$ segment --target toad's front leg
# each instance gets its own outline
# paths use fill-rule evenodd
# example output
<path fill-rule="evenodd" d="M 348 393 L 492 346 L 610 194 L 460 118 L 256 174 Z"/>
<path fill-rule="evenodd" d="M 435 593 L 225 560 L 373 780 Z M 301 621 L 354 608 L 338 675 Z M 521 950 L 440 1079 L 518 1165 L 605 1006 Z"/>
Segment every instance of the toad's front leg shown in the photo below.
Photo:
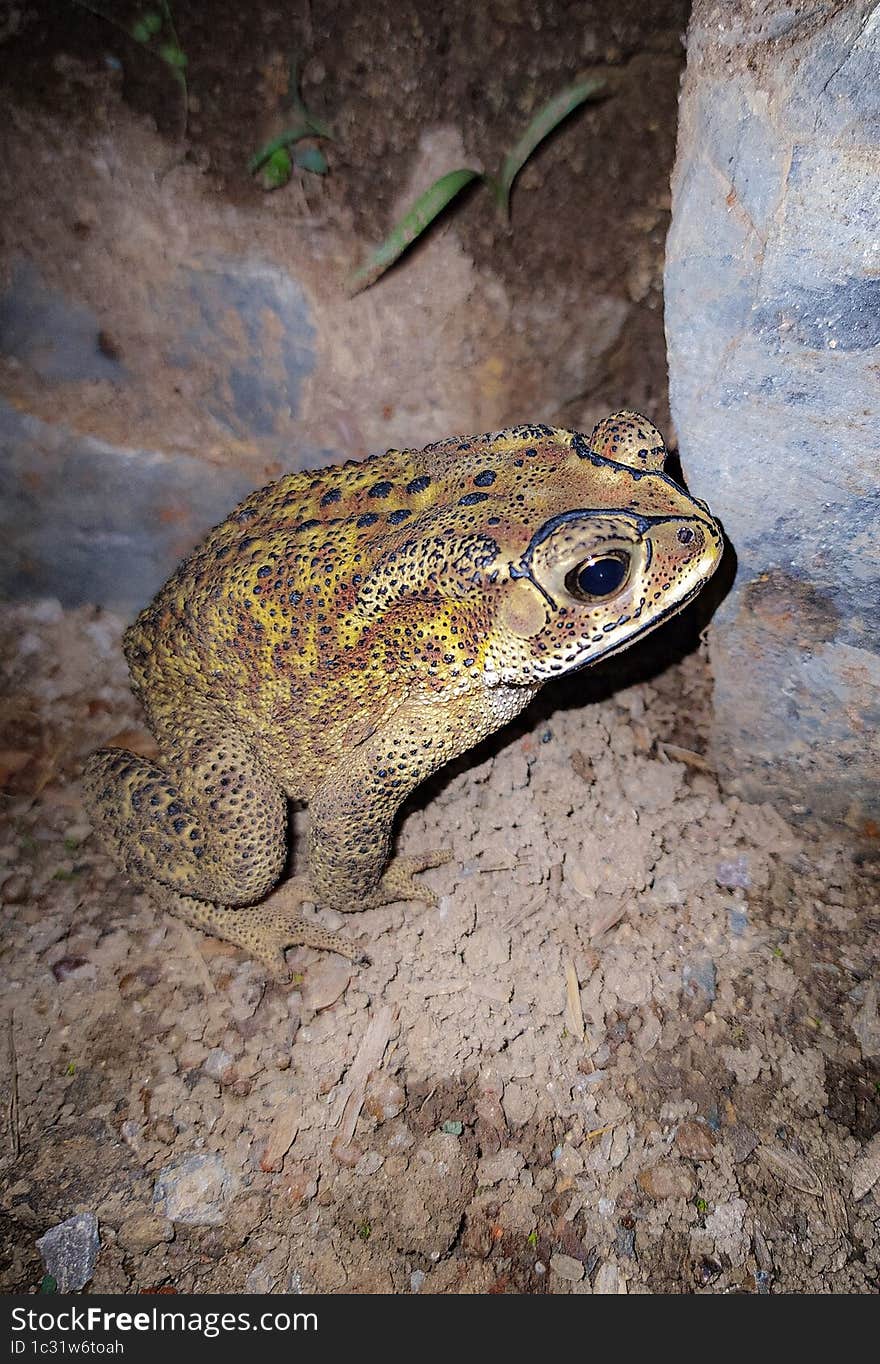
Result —
<path fill-rule="evenodd" d="M 441 705 L 407 702 L 380 730 L 332 766 L 309 801 L 311 821 L 308 844 L 308 878 L 318 903 L 346 913 L 403 899 L 417 899 L 436 904 L 434 893 L 414 880 L 414 873 L 449 861 L 449 852 L 396 857 L 389 862 L 394 820 L 399 807 L 416 786 L 446 762 L 462 753 L 496 727 L 491 721 L 488 707 L 479 705 L 480 698 L 472 694 Z"/>

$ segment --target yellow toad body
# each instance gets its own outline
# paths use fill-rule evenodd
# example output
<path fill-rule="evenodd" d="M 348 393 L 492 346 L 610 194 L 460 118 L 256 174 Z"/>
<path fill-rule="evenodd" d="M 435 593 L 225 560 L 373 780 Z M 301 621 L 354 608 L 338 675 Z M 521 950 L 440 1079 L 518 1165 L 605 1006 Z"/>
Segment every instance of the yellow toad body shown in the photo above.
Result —
<path fill-rule="evenodd" d="M 161 751 L 157 762 L 117 749 L 100 750 L 88 761 L 84 783 L 92 819 L 116 859 L 165 909 L 242 946 L 275 969 L 284 968 L 283 948 L 301 942 L 358 955 L 351 944 L 268 897 L 286 865 L 288 799 L 307 800 L 310 810 L 307 881 L 297 877 L 298 897 L 345 912 L 404 898 L 433 899 L 412 875 L 443 858 L 389 859 L 394 817 L 401 803 L 424 778 L 515 716 L 546 680 L 619 650 L 683 607 L 714 571 L 723 549 L 720 530 L 706 508 L 662 472 L 666 451 L 658 430 L 637 414 L 622 412 L 602 421 L 591 437 L 542 425 L 526 426 L 288 476 L 252 494 L 189 556 L 125 635 L 125 649 L 134 683 Z"/>

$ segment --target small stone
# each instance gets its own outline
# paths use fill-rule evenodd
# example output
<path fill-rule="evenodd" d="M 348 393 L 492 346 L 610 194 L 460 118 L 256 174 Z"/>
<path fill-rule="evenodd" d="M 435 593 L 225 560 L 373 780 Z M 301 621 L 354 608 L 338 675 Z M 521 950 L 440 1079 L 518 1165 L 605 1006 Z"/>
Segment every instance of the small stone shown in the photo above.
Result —
<path fill-rule="evenodd" d="M 681 1122 L 677 1130 L 675 1140 L 676 1145 L 681 1154 L 687 1158 L 696 1161 L 703 1161 L 711 1159 L 715 1148 L 715 1137 L 707 1125 L 696 1121 Z"/>
<path fill-rule="evenodd" d="M 506 1148 L 493 1155 L 485 1157 L 479 1162 L 477 1169 L 477 1184 L 489 1186 L 496 1184 L 504 1180 L 512 1180 L 516 1178 L 524 1165 L 524 1158 L 520 1152 L 512 1148 Z"/>
<path fill-rule="evenodd" d="M 639 1186 L 651 1197 L 656 1200 L 692 1196 L 695 1187 L 693 1179 L 685 1168 L 671 1163 L 661 1163 L 640 1172 L 637 1178 Z"/>
<path fill-rule="evenodd" d="M 101 1245 L 97 1218 L 92 1212 L 78 1213 L 50 1229 L 36 1241 L 46 1272 L 56 1280 L 58 1294 L 63 1294 L 80 1291 L 92 1278 Z"/>
<path fill-rule="evenodd" d="M 411 1292 L 418 1293 L 421 1289 L 427 1275 L 423 1271 L 417 1270 L 411 1273 L 410 1280 Z"/>
<path fill-rule="evenodd" d="M 245 963 L 236 973 L 229 986 L 229 997 L 232 1015 L 238 1021 L 245 1021 L 253 1016 L 265 992 L 265 981 L 258 972 L 259 968 L 251 963 Z"/>
<path fill-rule="evenodd" d="M 852 1169 L 852 1179 L 853 1195 L 856 1200 L 863 1198 L 874 1186 L 880 1178 L 880 1132 L 871 1139 L 858 1158 L 854 1161 Z"/>
<path fill-rule="evenodd" d="M 584 1265 L 574 1257 L 564 1254 L 553 1253 L 550 1260 L 550 1270 L 567 1282 L 579 1282 L 584 1276 Z"/>
<path fill-rule="evenodd" d="M 594 1294 L 618 1294 L 625 1293 L 626 1289 L 620 1277 L 619 1269 L 614 1263 L 605 1261 L 597 1269 L 593 1285 Z"/>
<path fill-rule="evenodd" d="M 725 1139 L 730 1148 L 734 1163 L 741 1163 L 749 1158 L 758 1145 L 758 1139 L 755 1133 L 742 1122 L 735 1122 L 725 1129 Z"/>
<path fill-rule="evenodd" d="M 327 958 L 308 968 L 302 987 L 302 997 L 304 1006 L 316 1012 L 320 1012 L 335 1003 L 345 991 L 351 979 L 351 966 L 338 958 Z"/>
<path fill-rule="evenodd" d="M 719 862 L 716 868 L 715 878 L 717 885 L 728 888 L 750 889 L 752 883 L 749 866 L 749 858 L 747 854 L 738 854 L 730 858 Z"/>
<path fill-rule="evenodd" d="M 760 1164 L 783 1183 L 809 1195 L 816 1196 L 821 1193 L 821 1182 L 814 1170 L 802 1159 L 794 1153 L 780 1146 L 762 1144 L 757 1148 L 756 1157 Z"/>
<path fill-rule="evenodd" d="M 170 1242 L 174 1237 L 174 1227 L 170 1221 L 150 1213 L 140 1213 L 128 1218 L 119 1228 L 117 1238 L 123 1249 L 132 1253 L 145 1252 L 164 1242 Z"/>
<path fill-rule="evenodd" d="M 331 1144 L 331 1152 L 338 1163 L 348 1168 L 354 1168 L 363 1155 L 361 1148 L 355 1143 L 343 1143 L 337 1134 Z"/>
<path fill-rule="evenodd" d="M 191 1225 L 218 1225 L 224 1221 L 226 1204 L 235 1196 L 239 1181 L 227 1169 L 218 1154 L 199 1154 L 185 1157 L 166 1166 L 161 1170 L 154 1187 L 154 1201 L 158 1212 L 171 1221 Z"/>
<path fill-rule="evenodd" d="M 716 978 L 716 969 L 714 961 L 708 957 L 701 957 L 684 964 L 682 975 L 683 990 L 686 996 L 692 999 L 705 1010 L 714 1002 L 717 993 Z"/>
<path fill-rule="evenodd" d="M 238 1078 L 234 1068 L 234 1059 L 231 1054 L 222 1048 L 217 1047 L 210 1050 L 202 1063 L 201 1069 L 212 1078 L 222 1084 L 231 1084 Z"/>
<path fill-rule="evenodd" d="M 534 1114 L 537 1104 L 537 1095 L 533 1087 L 514 1082 L 505 1085 L 502 1103 L 505 1116 L 510 1126 L 521 1126 L 528 1122 Z"/>
<path fill-rule="evenodd" d="M 656 878 L 652 888 L 653 897 L 660 906 L 667 907 L 678 907 L 684 905 L 686 901 L 686 896 L 674 878 L 667 875 L 663 875 Z"/>
<path fill-rule="evenodd" d="M 852 1028 L 858 1039 L 863 1056 L 870 1058 L 880 1056 L 880 985 L 872 981 L 866 988 L 863 1004 L 853 1018 Z"/>
<path fill-rule="evenodd" d="M 3 881 L 0 897 L 6 904 L 19 904 L 28 899 L 30 894 L 30 879 L 22 873 L 13 873 Z"/>
<path fill-rule="evenodd" d="M 402 1087 L 382 1070 L 371 1072 L 368 1079 L 364 1102 L 364 1108 L 379 1124 L 391 1120 L 403 1110 L 406 1100 L 405 1093 Z"/>
<path fill-rule="evenodd" d="M 385 1163 L 384 1158 L 379 1152 L 373 1151 L 369 1151 L 364 1154 L 357 1163 L 356 1170 L 356 1174 L 360 1177 L 371 1177 L 377 1173 Z"/>
<path fill-rule="evenodd" d="M 564 1177 L 572 1177 L 578 1175 L 583 1169 L 584 1161 L 579 1151 L 566 1143 L 559 1150 L 558 1155 L 554 1152 L 554 1163 L 560 1175 Z"/>
<path fill-rule="evenodd" d="M 278 1172 L 282 1169 L 284 1158 L 292 1145 L 299 1130 L 300 1105 L 292 1100 L 284 1100 L 274 1119 L 267 1143 L 260 1161 L 260 1168 L 265 1172 Z"/>

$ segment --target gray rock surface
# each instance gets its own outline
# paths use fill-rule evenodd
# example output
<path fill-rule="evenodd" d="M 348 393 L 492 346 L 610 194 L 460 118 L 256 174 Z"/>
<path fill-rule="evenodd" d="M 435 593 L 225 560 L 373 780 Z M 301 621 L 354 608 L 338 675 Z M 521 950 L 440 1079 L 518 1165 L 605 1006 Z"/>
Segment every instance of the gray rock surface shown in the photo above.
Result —
<path fill-rule="evenodd" d="M 685 473 L 723 522 L 736 551 L 737 582 L 716 616 L 711 645 L 715 684 L 715 753 L 730 774 L 745 772 L 743 791 L 754 797 L 772 796 L 848 820 L 857 829 L 880 807 L 880 753 L 875 746 L 880 714 L 880 594 L 878 472 L 880 327 L 878 129 L 880 122 L 880 24 L 873 0 L 823 1 L 805 11 L 779 0 L 759 5 L 697 0 L 690 23 L 665 281 L 672 407 Z"/>
<path fill-rule="evenodd" d="M 57 1290 L 61 1294 L 80 1291 L 92 1278 L 101 1245 L 97 1218 L 92 1212 L 85 1212 L 76 1214 L 50 1229 L 36 1241 L 46 1272 L 56 1280 Z"/>

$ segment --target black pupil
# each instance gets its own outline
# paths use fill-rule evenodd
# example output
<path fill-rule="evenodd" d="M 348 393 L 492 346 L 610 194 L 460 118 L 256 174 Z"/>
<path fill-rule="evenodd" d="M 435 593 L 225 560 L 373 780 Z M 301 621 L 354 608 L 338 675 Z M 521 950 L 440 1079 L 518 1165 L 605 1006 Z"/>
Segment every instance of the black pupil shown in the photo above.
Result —
<path fill-rule="evenodd" d="M 627 570 L 626 562 L 616 556 L 610 556 L 591 561 L 578 570 L 577 577 L 578 588 L 586 595 L 596 597 L 606 596 L 618 589 L 623 581 Z"/>

